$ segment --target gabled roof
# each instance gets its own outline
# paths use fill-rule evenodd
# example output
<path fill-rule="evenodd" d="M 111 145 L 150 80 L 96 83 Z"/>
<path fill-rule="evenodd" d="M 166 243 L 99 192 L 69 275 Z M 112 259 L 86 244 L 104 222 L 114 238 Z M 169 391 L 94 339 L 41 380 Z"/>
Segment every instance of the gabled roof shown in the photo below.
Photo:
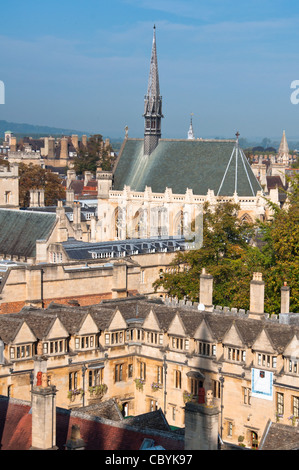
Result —
<path fill-rule="evenodd" d="M 242 150 L 238 147 L 237 158 L 234 153 L 236 146 L 235 140 L 182 140 L 160 139 L 158 146 L 150 156 L 143 156 L 143 139 L 127 139 L 124 143 L 114 170 L 114 179 L 113 190 L 123 190 L 125 185 L 136 191 L 144 191 L 146 187 L 151 187 L 153 192 L 164 193 L 166 188 L 171 188 L 174 194 L 185 194 L 187 189 L 192 189 L 195 195 L 205 195 L 210 189 L 217 195 L 233 196 L 236 190 L 239 196 L 254 196 L 261 188 Z"/>
<path fill-rule="evenodd" d="M 3 342 L 7 344 L 13 341 L 16 335 L 20 329 L 24 321 L 22 318 L 15 318 L 10 315 L 0 315 L 0 339 L 4 341 Z"/>
<path fill-rule="evenodd" d="M 38 310 L 35 311 L 32 309 L 24 307 L 20 312 L 14 314 L 10 314 L 11 318 L 20 319 L 26 322 L 33 332 L 37 338 L 42 339 L 47 335 L 51 328 L 55 320 L 52 316 L 46 315 Z"/>
<path fill-rule="evenodd" d="M 0 233 L 0 253 L 30 258 L 36 256 L 36 240 L 47 240 L 55 225 L 56 221 L 56 214 L 42 213 L 38 213 L 29 211 L 17 210 L 0 209 L 0 224 L 1 228 Z"/>

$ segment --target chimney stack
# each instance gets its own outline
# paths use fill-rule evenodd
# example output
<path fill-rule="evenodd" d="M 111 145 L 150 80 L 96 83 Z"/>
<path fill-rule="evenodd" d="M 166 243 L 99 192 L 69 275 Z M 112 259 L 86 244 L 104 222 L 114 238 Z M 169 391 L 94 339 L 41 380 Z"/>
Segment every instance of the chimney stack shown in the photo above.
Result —
<path fill-rule="evenodd" d="M 66 137 L 62 137 L 61 140 L 60 159 L 67 160 L 68 158 L 68 138 Z"/>
<path fill-rule="evenodd" d="M 16 152 L 17 150 L 17 138 L 15 136 L 11 136 L 10 141 L 10 151 L 12 152 Z"/>
<path fill-rule="evenodd" d="M 218 450 L 218 446 L 219 408 L 213 404 L 213 394 L 211 390 L 208 390 L 206 396 L 206 402 L 202 404 L 190 402 L 186 403 L 185 410 L 185 450 Z"/>
<path fill-rule="evenodd" d="M 84 174 L 84 186 L 88 186 L 88 182 L 92 179 L 92 172 L 90 171 L 85 171 Z"/>
<path fill-rule="evenodd" d="M 41 356 L 42 352 L 40 349 L 38 355 L 35 359 L 34 366 L 34 380 L 31 391 L 32 403 L 32 441 L 31 450 L 57 450 L 56 441 L 56 387 L 48 384 L 47 369 L 46 359 Z"/>
<path fill-rule="evenodd" d="M 66 444 L 66 450 L 85 450 L 85 442 L 82 440 L 79 426 L 75 425 L 73 425 L 71 431 L 71 436 L 68 440 Z"/>
<path fill-rule="evenodd" d="M 48 155 L 47 153 L 48 158 L 53 159 L 55 158 L 55 139 L 53 137 L 49 137 L 48 142 Z"/>
<path fill-rule="evenodd" d="M 73 206 L 74 200 L 74 190 L 70 189 L 66 189 L 66 206 L 71 207 Z"/>
<path fill-rule="evenodd" d="M 262 273 L 255 272 L 253 274 L 253 278 L 250 284 L 250 305 L 249 318 L 261 318 L 264 314 L 264 298 L 265 284 L 262 278 Z"/>
<path fill-rule="evenodd" d="M 78 149 L 79 146 L 78 141 L 78 135 L 73 134 L 71 137 L 72 144 L 76 150 L 77 149 Z"/>
<path fill-rule="evenodd" d="M 205 268 L 202 269 L 202 273 L 200 276 L 200 288 L 199 303 L 204 305 L 206 311 L 213 311 L 213 276 L 206 273 Z"/>
<path fill-rule="evenodd" d="M 290 287 L 286 285 L 288 284 L 285 281 L 284 284 L 281 288 L 281 309 L 280 313 L 291 313 L 289 312 L 290 306 Z"/>

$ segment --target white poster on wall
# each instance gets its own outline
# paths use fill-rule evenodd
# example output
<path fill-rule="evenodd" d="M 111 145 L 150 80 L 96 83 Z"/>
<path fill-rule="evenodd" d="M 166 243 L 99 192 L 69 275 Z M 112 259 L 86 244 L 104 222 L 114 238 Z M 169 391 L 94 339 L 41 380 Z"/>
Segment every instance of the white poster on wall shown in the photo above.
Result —
<path fill-rule="evenodd" d="M 269 400 L 273 400 L 273 372 L 268 371 L 259 369 L 252 368 L 252 377 L 251 392 L 251 396 L 254 397 Z"/>

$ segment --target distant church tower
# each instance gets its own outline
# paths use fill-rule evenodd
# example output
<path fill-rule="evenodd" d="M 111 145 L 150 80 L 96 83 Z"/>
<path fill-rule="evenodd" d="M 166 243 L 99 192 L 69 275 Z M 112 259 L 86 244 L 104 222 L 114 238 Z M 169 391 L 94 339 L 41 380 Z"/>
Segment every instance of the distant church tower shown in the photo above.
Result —
<path fill-rule="evenodd" d="M 158 67 L 157 59 L 155 25 L 154 27 L 153 40 L 151 57 L 150 70 L 148 85 L 147 95 L 145 95 L 144 112 L 143 116 L 145 120 L 144 141 L 144 155 L 150 155 L 157 146 L 161 137 L 161 119 L 163 118 L 162 109 L 162 98 L 160 94 Z"/>

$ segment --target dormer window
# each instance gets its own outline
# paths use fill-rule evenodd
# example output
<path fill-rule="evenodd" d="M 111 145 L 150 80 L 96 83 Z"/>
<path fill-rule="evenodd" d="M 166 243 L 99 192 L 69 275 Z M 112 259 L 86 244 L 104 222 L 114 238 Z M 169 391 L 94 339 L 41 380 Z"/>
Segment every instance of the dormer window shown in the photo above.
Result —
<path fill-rule="evenodd" d="M 22 344 L 24 345 L 15 346 L 11 346 L 10 349 L 10 359 L 13 360 L 17 360 L 22 359 L 31 358 L 33 354 L 32 353 L 32 349 L 33 345 L 31 344 Z"/>
<path fill-rule="evenodd" d="M 216 345 L 208 342 L 198 341 L 197 344 L 198 350 L 198 354 L 205 356 L 216 356 Z"/>
<path fill-rule="evenodd" d="M 257 363 L 257 365 L 260 367 L 267 368 L 271 368 L 275 369 L 277 364 L 277 356 L 269 354 L 257 353 L 257 359 L 256 357 Z"/>
<path fill-rule="evenodd" d="M 76 350 L 91 349 L 95 347 L 96 341 L 96 336 L 94 335 L 86 335 L 82 336 L 79 336 L 75 338 L 75 348 Z"/>
<path fill-rule="evenodd" d="M 172 337 L 171 340 L 172 347 L 173 349 L 182 350 L 189 350 L 189 340 L 187 337 L 186 339 L 178 337 Z"/>
<path fill-rule="evenodd" d="M 43 354 L 48 355 L 62 354 L 66 352 L 67 352 L 67 344 L 65 339 L 56 339 L 58 340 L 44 341 L 43 344 Z"/>
<path fill-rule="evenodd" d="M 147 332 L 147 342 L 151 344 L 162 345 L 163 345 L 163 334 L 160 334 L 156 332 Z"/>
<path fill-rule="evenodd" d="M 299 367 L 298 360 L 290 359 L 287 360 L 288 364 L 288 368 L 287 369 L 289 373 L 294 374 L 298 374 L 299 372 Z"/>
<path fill-rule="evenodd" d="M 118 331 L 120 332 L 106 333 L 105 336 L 105 345 L 109 345 L 111 346 L 121 344 L 125 343 L 124 342 L 124 332 L 122 331 Z"/>
<path fill-rule="evenodd" d="M 246 351 L 238 348 L 227 347 L 227 358 L 229 361 L 238 362 L 245 362 L 246 358 Z"/>

